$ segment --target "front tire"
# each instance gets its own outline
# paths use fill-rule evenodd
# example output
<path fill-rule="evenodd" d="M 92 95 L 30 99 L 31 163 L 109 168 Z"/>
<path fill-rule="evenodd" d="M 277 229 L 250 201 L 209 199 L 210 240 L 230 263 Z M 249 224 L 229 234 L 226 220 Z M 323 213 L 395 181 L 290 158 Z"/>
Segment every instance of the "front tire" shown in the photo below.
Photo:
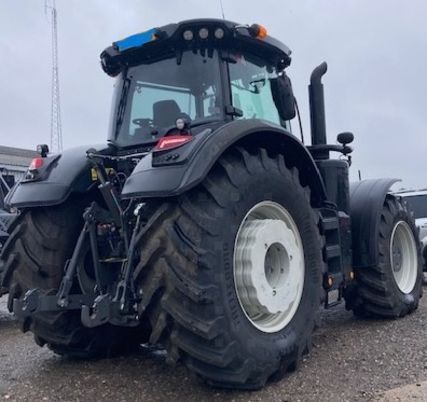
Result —
<path fill-rule="evenodd" d="M 346 294 L 347 308 L 352 309 L 356 316 L 389 317 L 389 318 L 402 317 L 417 309 L 422 292 L 422 274 L 421 256 L 417 231 L 414 220 L 405 203 L 391 195 L 387 195 L 381 213 L 378 242 L 378 264 L 373 267 L 366 267 L 356 270 L 356 281 Z"/>
<path fill-rule="evenodd" d="M 323 267 L 322 251 L 323 239 L 319 233 L 317 216 L 310 204 L 310 191 L 301 185 L 297 170 L 286 166 L 282 154 L 271 158 L 264 149 L 259 154 L 251 154 L 242 149 L 236 150 L 220 159 L 203 183 L 169 204 L 159 208 L 148 223 L 140 237 L 141 260 L 136 271 L 136 283 L 143 291 L 143 318 L 151 323 L 150 342 L 165 345 L 170 362 L 180 360 L 190 369 L 212 385 L 231 388 L 255 389 L 261 387 L 271 378 L 280 378 L 285 372 L 296 368 L 303 353 L 309 349 L 321 298 L 321 275 Z M 285 276 L 270 276 L 271 283 L 276 283 L 278 292 L 283 290 L 279 285 L 290 286 L 289 293 L 295 294 L 294 303 L 286 299 L 286 292 L 279 295 L 283 307 L 267 300 L 262 308 L 262 297 L 253 296 L 253 306 L 248 306 L 249 296 L 243 300 L 253 289 L 260 290 L 253 283 L 245 288 L 245 267 L 236 270 L 236 265 L 242 264 L 248 256 L 242 248 L 251 235 L 249 226 L 246 236 L 239 237 L 238 232 L 243 230 L 252 212 L 256 215 L 252 221 L 260 223 L 276 220 L 278 230 L 287 225 L 284 237 L 290 236 L 294 246 L 301 245 L 300 255 L 295 251 L 295 264 L 286 268 L 298 279 L 295 290 Z M 260 254 L 262 265 L 255 266 L 259 275 L 264 272 L 265 260 L 270 259 L 273 267 L 279 267 L 274 261 L 290 253 L 288 248 L 268 257 L 266 252 Z M 264 248 L 264 242 L 259 243 L 262 231 L 255 235 L 254 246 Z M 268 247 L 282 241 L 273 237 L 265 240 Z M 274 287 L 265 276 L 264 283 L 272 293 Z M 289 310 L 289 314 L 280 314 L 280 308 Z"/>

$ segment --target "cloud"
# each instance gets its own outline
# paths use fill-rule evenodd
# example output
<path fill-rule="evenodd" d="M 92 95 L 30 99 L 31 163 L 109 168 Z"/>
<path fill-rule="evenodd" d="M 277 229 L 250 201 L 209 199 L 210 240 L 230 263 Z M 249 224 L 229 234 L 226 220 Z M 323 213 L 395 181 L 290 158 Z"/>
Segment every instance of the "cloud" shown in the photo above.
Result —
<path fill-rule="evenodd" d="M 328 136 L 331 143 L 340 131 L 353 131 L 356 137 L 352 174 L 355 179 L 359 168 L 364 177 L 403 177 L 405 186 L 418 187 L 427 186 L 427 172 L 423 169 L 427 147 L 426 118 L 427 112 L 427 80 L 425 74 L 427 63 L 427 27 L 425 20 L 427 4 L 421 0 L 404 3 L 396 0 L 291 0 L 284 2 L 265 0 L 261 3 L 253 1 L 223 0 L 225 14 L 228 19 L 244 23 L 258 22 L 264 24 L 271 33 L 293 49 L 293 62 L 289 71 L 302 112 L 306 137 L 309 132 L 307 85 L 312 68 L 323 60 L 329 62 L 329 71 L 325 79 Z M 71 0 L 57 0 L 61 98 L 64 146 L 69 147 L 84 143 L 100 143 L 107 135 L 113 80 L 102 73 L 99 64 L 99 53 L 113 41 L 133 33 L 171 22 L 198 17 L 221 17 L 219 1 L 204 2 L 193 0 L 182 2 L 169 0 L 157 1 L 130 0 L 118 2 Z M 43 0 L 0 0 L 0 144 L 32 148 L 38 143 L 49 142 L 50 126 L 50 27 L 44 11 Z"/>

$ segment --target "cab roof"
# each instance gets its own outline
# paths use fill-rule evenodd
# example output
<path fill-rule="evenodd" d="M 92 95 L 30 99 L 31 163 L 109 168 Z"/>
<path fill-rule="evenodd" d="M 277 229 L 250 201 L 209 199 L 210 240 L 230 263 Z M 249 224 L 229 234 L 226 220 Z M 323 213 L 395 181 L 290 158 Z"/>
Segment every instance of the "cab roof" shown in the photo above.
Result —
<path fill-rule="evenodd" d="M 163 58 L 175 55 L 179 58 L 179 54 L 186 50 L 193 50 L 207 52 L 212 49 L 221 49 L 255 53 L 259 57 L 263 58 L 281 68 L 287 67 L 291 61 L 291 50 L 281 42 L 267 34 L 265 28 L 256 24 L 250 25 L 242 25 L 231 21 L 219 19 L 192 19 L 170 24 L 133 35 L 115 42 L 101 53 L 101 64 L 105 72 L 111 76 L 116 76 L 127 66 L 153 62 Z"/>

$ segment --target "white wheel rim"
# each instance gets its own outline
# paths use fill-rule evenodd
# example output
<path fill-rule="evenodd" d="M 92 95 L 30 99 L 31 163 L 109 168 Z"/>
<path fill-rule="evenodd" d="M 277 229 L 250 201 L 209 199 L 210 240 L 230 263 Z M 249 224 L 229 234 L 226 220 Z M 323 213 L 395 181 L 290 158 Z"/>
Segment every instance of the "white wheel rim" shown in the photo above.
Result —
<path fill-rule="evenodd" d="M 304 254 L 302 242 L 297 226 L 289 213 L 283 206 L 271 201 L 264 201 L 257 204 L 247 213 L 240 226 L 236 236 L 234 254 L 234 277 L 236 293 L 241 307 L 247 318 L 255 327 L 264 332 L 271 333 L 279 331 L 286 327 L 294 316 L 300 303 L 302 295 L 304 282 Z"/>
<path fill-rule="evenodd" d="M 415 285 L 417 277 L 418 263 L 416 242 L 411 229 L 407 223 L 403 221 L 398 221 L 393 229 L 390 240 L 390 258 L 391 266 L 394 278 L 397 285 L 402 292 L 406 294 L 410 293 L 413 289 Z"/>

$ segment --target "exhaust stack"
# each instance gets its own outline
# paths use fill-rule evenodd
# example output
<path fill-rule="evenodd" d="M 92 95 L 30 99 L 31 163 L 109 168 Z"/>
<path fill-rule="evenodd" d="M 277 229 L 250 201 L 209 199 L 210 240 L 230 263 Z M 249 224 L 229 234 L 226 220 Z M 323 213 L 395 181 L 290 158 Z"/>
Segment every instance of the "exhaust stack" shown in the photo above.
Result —
<path fill-rule="evenodd" d="M 324 99 L 324 92 L 323 85 L 321 81 L 323 76 L 327 71 L 327 63 L 324 62 L 314 69 L 311 75 L 309 90 L 310 116 L 311 124 L 311 133 L 312 145 L 319 145 L 327 143 L 326 130 L 325 108 Z M 326 151 L 324 157 L 320 157 L 320 159 L 328 159 L 329 152 Z"/>

